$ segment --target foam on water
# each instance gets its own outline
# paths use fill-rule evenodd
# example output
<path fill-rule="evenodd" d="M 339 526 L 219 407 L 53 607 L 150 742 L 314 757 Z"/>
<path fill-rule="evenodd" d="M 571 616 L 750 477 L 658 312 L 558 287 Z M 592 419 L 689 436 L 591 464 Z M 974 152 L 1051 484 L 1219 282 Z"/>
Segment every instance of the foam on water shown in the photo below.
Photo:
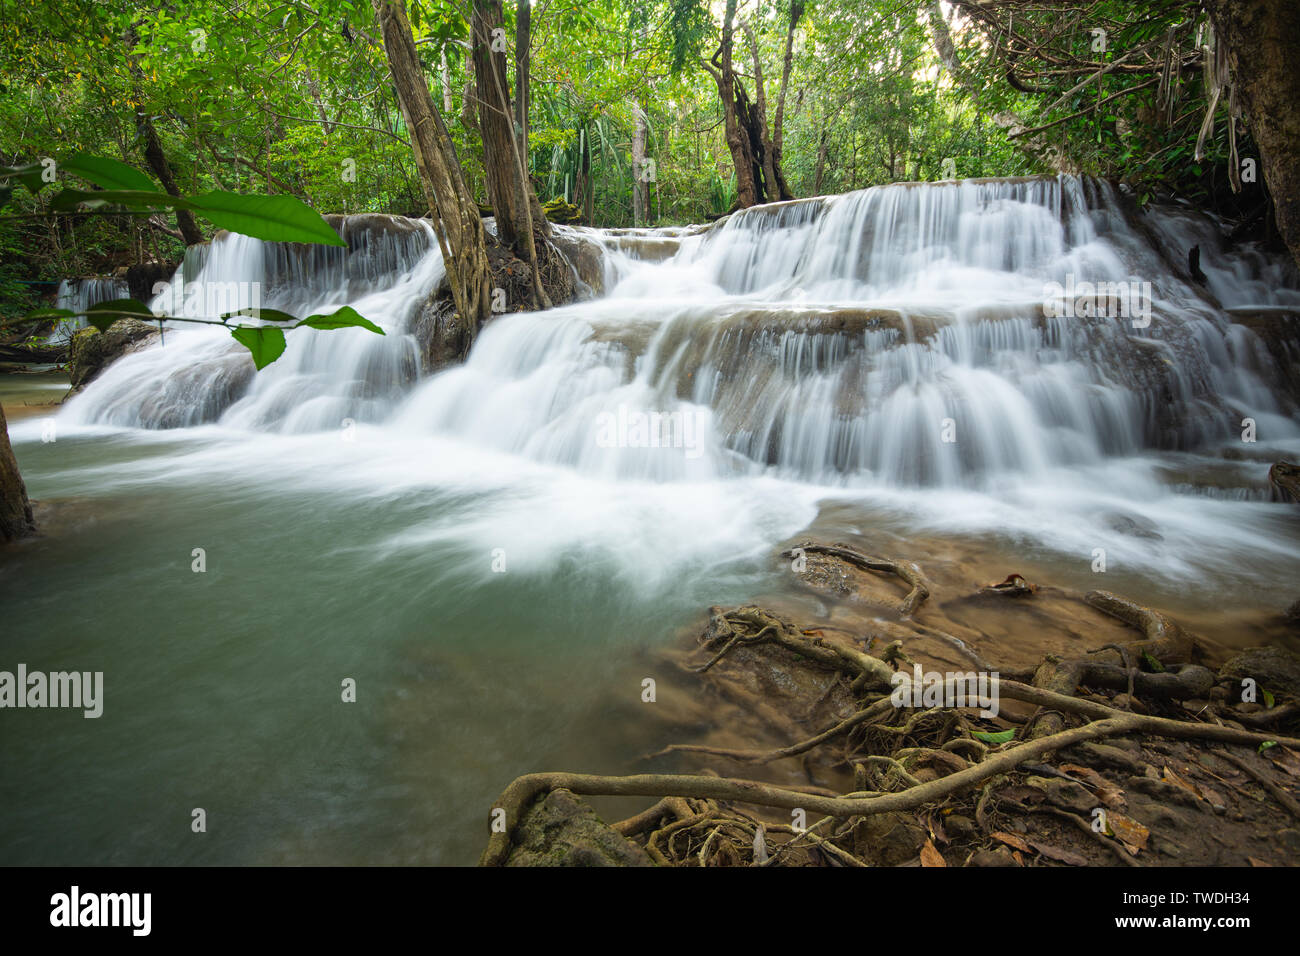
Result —
<path fill-rule="evenodd" d="M 303 462 L 310 480 L 358 486 L 413 482 L 440 489 L 463 482 L 493 498 L 492 512 L 461 530 L 496 540 L 511 523 L 533 528 L 537 554 L 602 541 L 604 528 L 653 541 L 668 564 L 729 522 L 758 519 L 734 503 L 780 483 L 799 504 L 781 519 L 758 521 L 777 540 L 818 496 L 847 496 L 913 514 L 926 527 L 1024 536 L 1071 553 L 1107 542 L 1159 574 L 1189 576 L 1253 549 L 1296 559 L 1294 528 L 1268 528 L 1279 512 L 1253 492 L 1181 495 L 1156 466 L 1170 455 L 1213 456 L 1239 441 L 1244 417 L 1257 423 L 1259 460 L 1300 450 L 1295 401 L 1263 340 L 1234 317 L 1242 310 L 1300 307 L 1299 284 L 1289 263 L 1251 247 L 1227 251 L 1213 222 L 1182 207 L 1137 213 L 1103 183 L 1062 177 L 899 185 L 744 210 L 711 227 L 667 230 L 566 230 L 604 247 L 605 295 L 547 312 L 501 316 L 482 331 L 465 365 L 423 378 L 414 318 L 444 271 L 428 224 L 359 216 L 339 221 L 350 252 L 275 246 L 227 235 L 191 257 L 184 281 L 262 283 L 264 304 L 300 315 L 351 304 L 389 333 L 295 331 L 281 360 L 257 375 L 224 330 L 169 330 L 166 343 L 117 362 L 61 413 L 60 424 L 171 428 L 217 423 L 223 438 L 204 453 L 230 456 L 232 468 L 256 445 L 289 451 L 337 441 L 348 422 L 367 423 L 377 458 Z M 1137 511 L 1155 523 L 1165 545 L 1115 536 L 1098 516 Z M 1200 287 L 1185 274 L 1187 251 L 1199 244 L 1207 283 Z M 1091 303 L 1054 293 L 1086 285 L 1109 289 Z M 446 530 L 416 530 L 393 547 L 431 544 Z M 425 455 L 451 455 L 452 466 L 428 468 Z"/>

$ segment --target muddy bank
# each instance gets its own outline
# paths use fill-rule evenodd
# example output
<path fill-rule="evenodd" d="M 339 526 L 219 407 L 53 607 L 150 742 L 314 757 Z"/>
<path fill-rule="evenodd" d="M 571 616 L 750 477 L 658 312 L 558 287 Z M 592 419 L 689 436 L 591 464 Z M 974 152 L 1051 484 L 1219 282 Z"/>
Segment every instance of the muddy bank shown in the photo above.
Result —
<path fill-rule="evenodd" d="M 492 865 L 879 866 L 1290 865 L 1300 858 L 1300 658 L 1275 644 L 1244 650 L 1201 635 L 1192 624 L 1109 591 L 1066 589 L 1013 572 L 968 588 L 913 561 L 871 555 L 861 542 L 799 541 L 774 560 L 788 561 L 810 601 L 790 596 L 761 605 L 716 608 L 652 669 L 664 675 L 653 711 L 671 745 L 644 757 L 633 775 L 535 774 L 517 779 L 492 805 L 492 834 L 482 862 Z M 1278 627 L 1295 628 L 1283 613 Z"/>

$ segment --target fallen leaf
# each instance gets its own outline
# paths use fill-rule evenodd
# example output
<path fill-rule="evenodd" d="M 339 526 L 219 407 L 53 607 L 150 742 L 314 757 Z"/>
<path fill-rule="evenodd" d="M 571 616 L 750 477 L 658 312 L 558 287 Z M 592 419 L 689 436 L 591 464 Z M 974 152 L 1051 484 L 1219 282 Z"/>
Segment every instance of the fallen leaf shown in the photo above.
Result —
<path fill-rule="evenodd" d="M 1067 864 L 1077 866 L 1085 866 L 1088 862 L 1085 858 L 1078 854 L 1053 845 L 1030 840 L 1029 845 L 1042 856 Z"/>
<path fill-rule="evenodd" d="M 921 849 L 920 854 L 921 867 L 930 867 L 941 868 L 946 867 L 946 862 L 931 840 L 927 840 Z"/>
<path fill-rule="evenodd" d="M 1186 781 L 1178 775 L 1170 768 L 1170 767 L 1166 766 L 1163 769 L 1163 781 L 1176 785 L 1192 794 L 1198 799 L 1204 800 L 1203 796 L 1196 786 Z"/>
<path fill-rule="evenodd" d="M 1020 851 L 1016 850 L 1012 850 L 1012 855 L 1015 860 L 1020 866 L 1024 867 L 1024 859 Z"/>
<path fill-rule="evenodd" d="M 1270 868 L 1274 865 L 1257 859 L 1253 857 L 1247 857 L 1252 867 L 1261 867 Z"/>
<path fill-rule="evenodd" d="M 1015 849 L 1027 852 L 1032 852 L 1030 846 L 1021 838 L 1013 834 L 1002 831 L 995 831 L 990 835 L 995 839 L 1008 845 Z"/>
<path fill-rule="evenodd" d="M 1129 851 L 1135 855 L 1146 847 L 1149 836 L 1149 830 L 1137 821 L 1115 812 L 1106 814 L 1107 827 L 1110 833 L 1118 839 Z"/>
<path fill-rule="evenodd" d="M 1197 784 L 1198 788 L 1205 799 L 1213 808 L 1227 807 L 1226 799 L 1220 791 L 1202 784 Z"/>
<path fill-rule="evenodd" d="M 1091 768 L 1075 764 L 1067 763 L 1060 766 L 1060 770 L 1077 778 L 1095 791 L 1100 801 L 1107 807 L 1111 809 L 1122 809 L 1127 805 L 1123 790 L 1118 786 Z"/>
<path fill-rule="evenodd" d="M 971 736 L 982 742 L 992 744 L 1000 744 L 1008 742 L 1014 738 L 1015 732 L 1014 728 L 995 733 L 979 731 L 971 731 Z"/>
<path fill-rule="evenodd" d="M 1268 748 L 1263 755 L 1271 761 L 1275 767 L 1285 772 L 1292 777 L 1300 778 L 1300 756 L 1288 747 L 1280 746 L 1272 748 Z"/>

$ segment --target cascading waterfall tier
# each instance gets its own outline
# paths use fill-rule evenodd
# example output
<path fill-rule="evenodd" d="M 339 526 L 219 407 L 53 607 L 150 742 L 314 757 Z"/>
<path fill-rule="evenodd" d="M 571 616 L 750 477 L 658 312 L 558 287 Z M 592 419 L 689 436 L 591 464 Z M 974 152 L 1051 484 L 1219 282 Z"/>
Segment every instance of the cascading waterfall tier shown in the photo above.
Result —
<path fill-rule="evenodd" d="M 162 428 L 214 420 L 233 427 L 295 431 L 329 430 L 349 416 L 413 432 L 442 434 L 599 476 L 667 481 L 764 472 L 819 484 L 976 487 L 1147 452 L 1199 449 L 1237 435 L 1246 417 L 1269 439 L 1297 437 L 1295 369 L 1244 315 L 1300 311 L 1300 282 L 1286 260 L 1252 247 L 1226 249 L 1215 222 L 1182 206 L 1140 211 L 1106 184 L 1070 176 L 897 185 L 743 210 L 711 226 L 664 230 L 565 230 L 604 249 L 604 296 L 549 311 L 499 317 L 482 331 L 465 365 L 422 380 L 412 320 L 443 274 L 428 224 L 385 217 L 348 217 L 337 222 L 350 250 L 271 245 L 229 235 L 194 253 L 181 272 L 208 282 L 261 281 L 266 305 L 302 314 L 349 303 L 390 332 L 384 339 L 362 332 L 292 332 L 285 356 L 256 376 L 223 330 L 168 334 L 167 345 L 119 360 L 65 412 L 81 421 Z M 1186 267 L 1190 248 L 1199 246 L 1204 279 L 1194 280 Z"/>
<path fill-rule="evenodd" d="M 56 295 L 56 308 L 82 313 L 92 306 L 100 303 L 128 297 L 129 293 L 128 284 L 123 280 L 110 277 L 92 277 L 60 280 Z M 86 317 L 79 314 L 73 318 L 61 320 L 56 327 L 52 336 L 57 341 L 67 342 L 77 330 L 87 327 Z"/>
<path fill-rule="evenodd" d="M 263 242 L 246 236 L 222 233 L 207 245 L 192 247 L 169 287 L 150 302 L 155 313 L 192 317 L 209 317 L 261 306 L 303 317 L 349 305 L 385 330 L 383 337 L 361 329 L 290 331 L 284 355 L 256 375 L 247 352 L 222 328 L 171 323 L 161 345 L 118 360 L 81 395 L 69 402 L 66 413 L 74 422 L 152 428 L 175 428 L 215 422 L 238 428 L 300 432 L 344 427 L 350 421 L 381 421 L 414 384 L 420 373 L 420 353 L 412 327 L 420 306 L 443 277 L 442 258 L 428 222 L 387 216 L 328 217 L 348 247 Z"/>

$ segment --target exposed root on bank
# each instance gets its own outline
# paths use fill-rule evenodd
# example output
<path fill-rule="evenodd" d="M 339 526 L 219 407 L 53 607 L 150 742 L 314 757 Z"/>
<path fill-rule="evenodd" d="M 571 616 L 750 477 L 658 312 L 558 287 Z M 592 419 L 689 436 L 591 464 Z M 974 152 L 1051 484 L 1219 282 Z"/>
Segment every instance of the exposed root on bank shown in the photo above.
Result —
<path fill-rule="evenodd" d="M 892 640 L 882 648 L 830 628 L 805 628 L 758 605 L 713 609 L 701 643 L 702 663 L 683 663 L 683 669 L 725 697 L 763 715 L 765 724 L 790 740 L 798 723 L 719 671 L 724 668 L 800 668 L 821 675 L 823 689 L 810 704 L 834 715 L 817 732 L 776 748 L 737 749 L 699 744 L 673 744 L 645 759 L 701 755 L 755 768 L 797 757 L 809 785 L 700 773 L 648 773 L 619 776 L 559 772 L 526 774 L 512 782 L 492 806 L 497 822 L 481 861 L 485 865 L 507 865 L 522 822 L 547 794 L 660 798 L 656 804 L 610 828 L 651 864 L 676 865 L 947 865 L 938 845 L 972 848 L 965 861 L 984 865 L 1079 864 L 1088 860 L 1057 843 L 1073 841 L 1139 866 L 1151 830 L 1125 814 L 1125 788 L 1140 795 L 1153 791 L 1208 805 L 1222 797 L 1212 788 L 1199 789 L 1168 765 L 1157 779 L 1143 758 L 1158 739 L 1196 741 L 1265 789 L 1276 804 L 1300 818 L 1300 804 L 1278 783 L 1228 747 L 1300 749 L 1300 737 L 1278 732 L 1300 724 L 1300 709 L 1291 701 L 1260 714 L 1230 705 L 1229 683 L 1201 664 L 1194 638 L 1163 614 L 1108 592 L 1092 591 L 1078 600 L 1141 631 L 1144 639 L 1130 644 L 1110 643 L 1083 660 L 1047 655 L 1033 674 L 1002 675 L 959 638 L 910 618 L 932 594 L 921 570 L 909 562 L 870 557 L 843 545 L 804 544 L 802 552 L 871 572 L 896 575 L 911 587 L 898 609 L 903 620 L 877 631 Z M 938 639 L 979 663 L 980 674 L 951 673 L 917 683 L 905 647 L 911 637 Z M 1030 705 L 1032 715 L 1001 731 L 986 708 L 989 699 Z M 851 774 L 852 787 L 823 787 L 821 777 Z M 1019 819 L 1022 836 L 994 827 L 999 817 Z M 1021 581 L 1016 598 L 1031 602 L 1039 589 Z M 988 693 L 977 700 L 965 696 L 981 676 Z M 1133 774 L 1123 789 L 1104 774 Z M 791 823 L 769 818 L 773 810 L 791 812 Z M 1119 664 L 1096 659 L 1114 650 Z M 1195 717 L 1180 703 L 1197 700 Z M 1039 827 L 1061 831 L 1046 839 Z"/>

